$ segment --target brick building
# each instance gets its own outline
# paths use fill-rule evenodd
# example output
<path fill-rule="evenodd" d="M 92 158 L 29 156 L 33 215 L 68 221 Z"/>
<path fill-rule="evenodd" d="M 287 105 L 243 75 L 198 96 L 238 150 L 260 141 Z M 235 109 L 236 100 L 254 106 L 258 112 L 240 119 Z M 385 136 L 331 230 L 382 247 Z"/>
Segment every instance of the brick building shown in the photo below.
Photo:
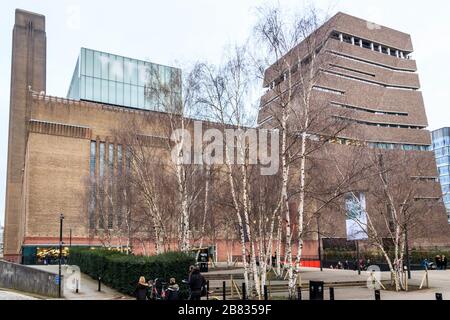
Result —
<path fill-rule="evenodd" d="M 329 139 L 336 146 L 315 156 L 319 159 L 344 158 L 352 152 L 352 146 L 365 147 L 365 159 L 368 163 L 376 152 L 392 159 L 410 159 L 403 168 L 412 178 L 404 184 L 419 183 L 420 187 L 417 200 L 436 200 L 428 214 L 418 214 L 418 230 L 410 244 L 417 247 L 448 246 L 450 235 L 444 207 L 442 203 L 436 164 L 431 147 L 430 133 L 427 129 L 428 123 L 417 70 L 416 61 L 412 59 L 413 47 L 410 35 L 342 13 L 338 13 L 321 26 L 309 37 L 288 52 L 265 71 L 264 87 L 268 91 L 262 96 L 259 117 L 259 125 L 266 128 L 280 127 L 283 104 L 287 106 L 289 96 L 293 96 L 290 117 L 296 121 L 305 114 L 300 108 L 307 108 L 304 102 L 294 102 L 307 96 L 312 101 L 310 111 L 317 120 L 308 133 L 315 139 Z M 333 233 L 335 238 L 346 239 L 346 225 L 337 221 L 328 223 L 336 213 L 330 212 L 323 220 L 328 233 Z M 333 118 L 342 120 L 342 131 L 332 133 L 320 121 Z M 369 179 L 362 188 L 366 190 L 367 211 L 378 210 L 376 200 L 369 196 L 371 189 Z M 296 123 L 287 123 L 296 130 Z M 312 70 L 313 78 L 308 78 L 308 73 Z M 311 86 L 310 95 L 305 90 Z M 330 176 L 336 171 L 331 167 Z M 346 220 L 344 215 L 336 219 Z M 310 176 L 310 181 L 314 181 L 314 176 Z"/>
<path fill-rule="evenodd" d="M 35 255 L 37 247 L 51 247 L 58 244 L 59 216 L 62 211 L 65 216 L 65 225 L 70 226 L 72 238 L 65 231 L 64 242 L 74 245 L 99 246 L 99 240 L 91 236 L 88 203 L 84 197 L 86 185 L 85 179 L 98 169 L 99 155 L 111 153 L 117 159 L 122 152 L 114 137 L 114 129 L 129 118 L 152 115 L 152 120 L 147 124 L 146 135 L 160 136 L 163 113 L 141 94 L 144 88 L 130 79 L 107 79 L 100 66 L 85 71 L 88 58 L 80 59 L 69 92 L 70 99 L 46 96 L 46 37 L 44 16 L 17 9 L 13 35 L 10 116 L 4 252 L 5 258 L 15 261 L 24 261 L 23 256 Z M 425 130 L 427 122 L 415 61 L 406 57 L 413 51 L 410 36 L 384 27 L 374 27 L 365 21 L 339 13 L 330 23 L 338 22 L 333 29 L 331 45 L 335 44 L 335 49 L 329 48 L 339 61 L 317 89 L 338 108 L 349 108 L 358 111 L 358 126 L 363 129 L 365 141 L 373 148 L 400 149 L 421 153 L 436 176 L 433 153 L 426 151 L 430 144 L 430 133 Z M 273 90 L 262 97 L 260 125 L 270 123 L 270 115 L 266 114 L 265 101 L 271 101 Z M 426 239 L 429 245 L 449 245 L 449 233 Z M 305 255 L 315 254 L 318 242 L 313 239 L 305 244 Z M 439 224 L 446 223 L 445 209 L 434 213 L 433 223 Z M 82 48 L 81 56 L 91 55 L 93 59 L 111 55 Z M 224 243 L 215 244 L 219 261 L 226 258 Z M 265 81 L 268 88 L 274 81 L 269 68 Z M 125 57 L 113 56 L 114 61 L 128 61 Z M 349 135 L 341 139 L 360 139 L 364 137 Z M 162 67 L 172 74 L 180 71 L 167 67 Z M 108 94 L 102 96 L 102 88 L 107 88 Z M 342 230 L 336 237 L 346 237 Z M 142 63 L 128 58 L 129 63 Z M 239 247 L 236 243 L 235 251 L 239 254 Z M 175 96 L 181 91 L 174 89 Z M 96 157 L 93 165 L 92 153 Z"/>

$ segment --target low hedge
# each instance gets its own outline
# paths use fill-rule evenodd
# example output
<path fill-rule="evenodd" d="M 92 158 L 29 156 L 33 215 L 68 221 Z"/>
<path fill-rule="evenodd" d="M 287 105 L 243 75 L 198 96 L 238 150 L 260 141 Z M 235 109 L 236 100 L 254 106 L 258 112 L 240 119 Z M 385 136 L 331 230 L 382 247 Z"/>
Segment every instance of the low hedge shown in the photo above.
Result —
<path fill-rule="evenodd" d="M 173 277 L 180 284 L 182 279 L 187 278 L 189 266 L 195 264 L 195 259 L 191 256 L 177 252 L 170 252 L 155 256 L 140 256 L 128 255 L 115 251 L 103 249 L 72 248 L 70 251 L 70 264 L 79 266 L 81 271 L 96 279 L 101 276 L 102 282 L 124 294 L 132 295 L 140 276 L 144 276 L 148 280 L 157 278 L 167 282 Z M 182 290 L 184 295 L 186 290 Z"/>

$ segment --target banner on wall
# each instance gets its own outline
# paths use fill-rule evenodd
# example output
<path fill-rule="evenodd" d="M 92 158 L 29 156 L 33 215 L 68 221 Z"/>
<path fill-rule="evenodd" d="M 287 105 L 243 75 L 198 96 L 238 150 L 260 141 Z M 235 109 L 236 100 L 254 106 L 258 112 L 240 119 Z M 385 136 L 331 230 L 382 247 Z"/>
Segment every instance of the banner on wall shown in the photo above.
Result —
<path fill-rule="evenodd" d="M 346 226 L 347 240 L 351 241 L 360 240 L 368 240 L 367 227 L 366 202 L 365 195 L 362 193 L 352 193 L 348 194 L 345 200 L 346 218 Z"/>

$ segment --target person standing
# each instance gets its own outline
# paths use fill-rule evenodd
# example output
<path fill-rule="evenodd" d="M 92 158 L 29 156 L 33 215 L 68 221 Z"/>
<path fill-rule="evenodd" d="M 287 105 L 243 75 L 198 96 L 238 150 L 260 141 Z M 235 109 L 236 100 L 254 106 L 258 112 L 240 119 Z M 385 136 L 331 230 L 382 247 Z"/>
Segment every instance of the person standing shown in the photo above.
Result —
<path fill-rule="evenodd" d="M 149 299 L 149 285 L 147 284 L 144 276 L 141 276 L 139 279 L 138 283 L 134 292 L 134 294 L 136 298 L 136 300 L 145 300 Z"/>
<path fill-rule="evenodd" d="M 436 255 L 435 260 L 436 265 L 436 269 L 441 270 L 441 259 L 440 255 Z"/>
<path fill-rule="evenodd" d="M 180 300 L 179 289 L 179 287 L 177 283 L 175 278 L 171 278 L 169 281 L 169 286 L 167 290 L 166 291 L 166 299 L 170 301 L 173 301 Z"/>
<path fill-rule="evenodd" d="M 191 273 L 189 280 L 190 296 L 189 300 L 201 300 L 202 292 L 202 290 L 206 284 L 206 280 L 202 274 L 201 276 L 201 274 L 198 267 L 196 266 Z"/>
<path fill-rule="evenodd" d="M 448 264 L 447 259 L 447 258 L 444 254 L 442 257 L 442 262 L 441 260 L 442 265 L 442 269 L 445 270 L 447 270 L 447 262 Z"/>

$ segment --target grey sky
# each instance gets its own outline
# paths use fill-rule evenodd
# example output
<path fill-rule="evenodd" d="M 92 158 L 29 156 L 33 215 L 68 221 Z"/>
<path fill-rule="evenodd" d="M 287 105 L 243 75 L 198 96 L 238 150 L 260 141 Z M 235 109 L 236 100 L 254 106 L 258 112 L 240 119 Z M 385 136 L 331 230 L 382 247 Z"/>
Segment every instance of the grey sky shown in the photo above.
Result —
<path fill-rule="evenodd" d="M 255 7 L 271 1 L 244 0 L 234 1 L 194 0 L 161 0 L 141 1 L 72 0 L 50 1 L 17 0 L 13 1 L 0 1 L 0 150 L 0 224 L 3 226 L 9 110 L 9 93 L 12 31 L 15 7 L 46 15 L 47 27 L 47 93 L 56 96 L 66 96 L 80 46 L 140 59 L 148 59 L 154 62 L 171 65 L 178 61 L 208 60 L 213 63 L 220 60 L 223 48 L 230 43 L 242 41 L 247 36 L 253 21 Z M 434 129 L 450 125 L 450 113 L 446 110 L 450 95 L 450 91 L 447 87 L 450 83 L 450 42 L 448 38 L 450 27 L 448 16 L 450 2 L 443 0 L 420 1 L 364 0 L 318 0 L 313 3 L 330 15 L 342 11 L 411 34 L 415 50 L 413 58 L 417 60 L 430 128 Z M 303 7 L 303 0 L 279 0 L 280 5 L 290 8 Z"/>

